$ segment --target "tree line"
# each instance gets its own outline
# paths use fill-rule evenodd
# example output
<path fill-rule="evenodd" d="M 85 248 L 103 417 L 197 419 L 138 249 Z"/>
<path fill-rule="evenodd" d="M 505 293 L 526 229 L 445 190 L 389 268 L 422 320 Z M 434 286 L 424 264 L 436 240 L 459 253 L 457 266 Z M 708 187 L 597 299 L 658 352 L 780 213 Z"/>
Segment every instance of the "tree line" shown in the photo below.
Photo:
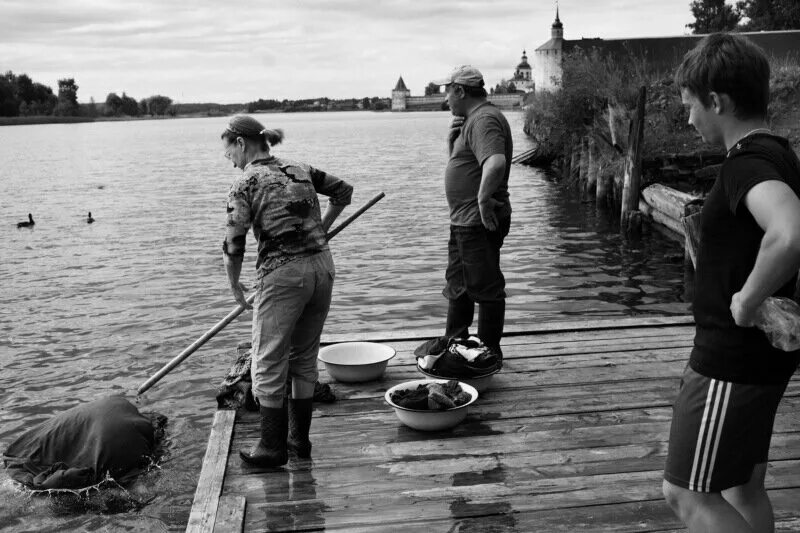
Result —
<path fill-rule="evenodd" d="M 107 116 L 126 116 L 133 117 L 149 115 L 154 116 L 175 115 L 172 99 L 161 95 L 154 95 L 137 101 L 123 92 L 121 96 L 114 93 L 109 93 L 104 103 L 98 105 L 92 98 L 88 104 L 79 104 L 77 95 L 79 87 L 73 78 L 58 79 L 58 90 L 57 94 L 48 86 L 34 81 L 26 74 L 17 74 L 8 71 L 0 77 L 0 116 L 7 117 L 30 116 L 86 116 L 90 117 Z"/>
<path fill-rule="evenodd" d="M 264 111 L 297 112 L 302 111 L 359 110 L 371 110 L 378 111 L 388 109 L 391 105 L 391 98 L 373 97 L 338 99 L 333 99 L 326 97 L 308 99 L 292 100 L 259 99 L 245 104 L 245 110 L 249 113 Z"/>
<path fill-rule="evenodd" d="M 767 31 L 800 29 L 800 2 L 796 0 L 740 0 L 734 5 L 725 3 L 725 0 L 693 0 L 690 4 L 690 8 L 695 21 L 686 25 L 696 34 L 704 34 L 722 31 Z"/>

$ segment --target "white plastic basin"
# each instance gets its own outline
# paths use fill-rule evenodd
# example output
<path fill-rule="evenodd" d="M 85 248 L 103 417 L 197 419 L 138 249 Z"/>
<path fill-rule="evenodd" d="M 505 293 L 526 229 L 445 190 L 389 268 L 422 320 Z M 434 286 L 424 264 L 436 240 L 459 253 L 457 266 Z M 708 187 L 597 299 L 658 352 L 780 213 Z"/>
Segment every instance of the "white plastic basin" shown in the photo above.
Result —
<path fill-rule="evenodd" d="M 387 366 L 389 360 L 395 356 L 396 352 L 391 346 L 372 342 L 344 342 L 322 347 L 319 352 L 318 359 L 322 361 L 331 377 L 339 382 L 361 382 L 375 380 L 381 377 Z"/>

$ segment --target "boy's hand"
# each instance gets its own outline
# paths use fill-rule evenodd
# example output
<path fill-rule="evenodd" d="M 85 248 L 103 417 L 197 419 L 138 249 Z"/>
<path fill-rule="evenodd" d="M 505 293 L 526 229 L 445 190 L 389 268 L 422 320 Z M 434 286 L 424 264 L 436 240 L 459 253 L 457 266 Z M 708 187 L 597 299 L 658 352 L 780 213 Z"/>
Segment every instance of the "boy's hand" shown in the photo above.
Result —
<path fill-rule="evenodd" d="M 741 292 L 737 292 L 732 297 L 730 308 L 733 318 L 738 327 L 752 327 L 754 323 L 756 308 L 747 304 L 742 296 Z"/>

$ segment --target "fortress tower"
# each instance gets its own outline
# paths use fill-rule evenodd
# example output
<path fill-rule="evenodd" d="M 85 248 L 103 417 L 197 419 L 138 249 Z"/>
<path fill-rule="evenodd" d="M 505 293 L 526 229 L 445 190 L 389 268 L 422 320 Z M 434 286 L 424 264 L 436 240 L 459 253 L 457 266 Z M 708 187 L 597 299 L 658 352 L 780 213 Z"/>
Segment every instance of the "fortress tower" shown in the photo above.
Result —
<path fill-rule="evenodd" d="M 407 88 L 401 75 L 400 76 L 395 87 L 392 91 L 392 103 L 391 107 L 392 111 L 406 111 L 406 99 L 410 96 L 410 92 Z"/>
<path fill-rule="evenodd" d="M 564 45 L 563 30 L 563 25 L 559 17 L 558 7 L 557 7 L 555 20 L 551 27 L 551 39 L 536 49 L 534 61 L 534 82 L 536 90 L 542 90 L 549 91 L 553 90 L 560 84 L 561 78 L 561 64 Z"/>

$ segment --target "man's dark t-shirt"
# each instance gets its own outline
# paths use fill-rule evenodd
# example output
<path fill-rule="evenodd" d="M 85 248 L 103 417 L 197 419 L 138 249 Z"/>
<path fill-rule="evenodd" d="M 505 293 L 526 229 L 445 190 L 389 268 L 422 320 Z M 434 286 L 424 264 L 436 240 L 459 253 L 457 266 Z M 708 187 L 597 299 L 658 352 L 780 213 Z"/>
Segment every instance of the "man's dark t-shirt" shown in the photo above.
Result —
<path fill-rule="evenodd" d="M 456 138 L 445 172 L 445 191 L 450 211 L 450 223 L 456 226 L 480 226 L 482 223 L 478 206 L 478 195 L 482 174 L 482 166 L 489 157 L 496 154 L 505 155 L 506 165 L 503 181 L 491 197 L 503 204 L 495 209 L 498 218 L 510 217 L 511 209 L 509 201 L 508 184 L 513 148 L 510 126 L 502 112 L 493 105 L 487 102 L 474 109 L 469 115 L 463 124 L 460 135 Z"/>
<path fill-rule="evenodd" d="M 752 187 L 764 181 L 777 180 L 784 182 L 800 197 L 800 162 L 785 139 L 771 135 L 759 134 L 744 138 L 730 150 L 718 177 L 706 199 L 701 213 L 701 240 L 698 252 L 693 310 L 697 328 L 689 365 L 696 371 L 709 377 L 739 383 L 766 384 L 785 381 L 792 374 L 800 359 L 800 351 L 787 353 L 771 346 L 763 332 L 754 327 L 742 328 L 735 324 L 730 309 L 732 295 L 741 290 L 755 263 L 764 233 L 745 205 L 744 198 Z M 796 281 L 796 274 L 774 296 L 792 297 Z"/>

